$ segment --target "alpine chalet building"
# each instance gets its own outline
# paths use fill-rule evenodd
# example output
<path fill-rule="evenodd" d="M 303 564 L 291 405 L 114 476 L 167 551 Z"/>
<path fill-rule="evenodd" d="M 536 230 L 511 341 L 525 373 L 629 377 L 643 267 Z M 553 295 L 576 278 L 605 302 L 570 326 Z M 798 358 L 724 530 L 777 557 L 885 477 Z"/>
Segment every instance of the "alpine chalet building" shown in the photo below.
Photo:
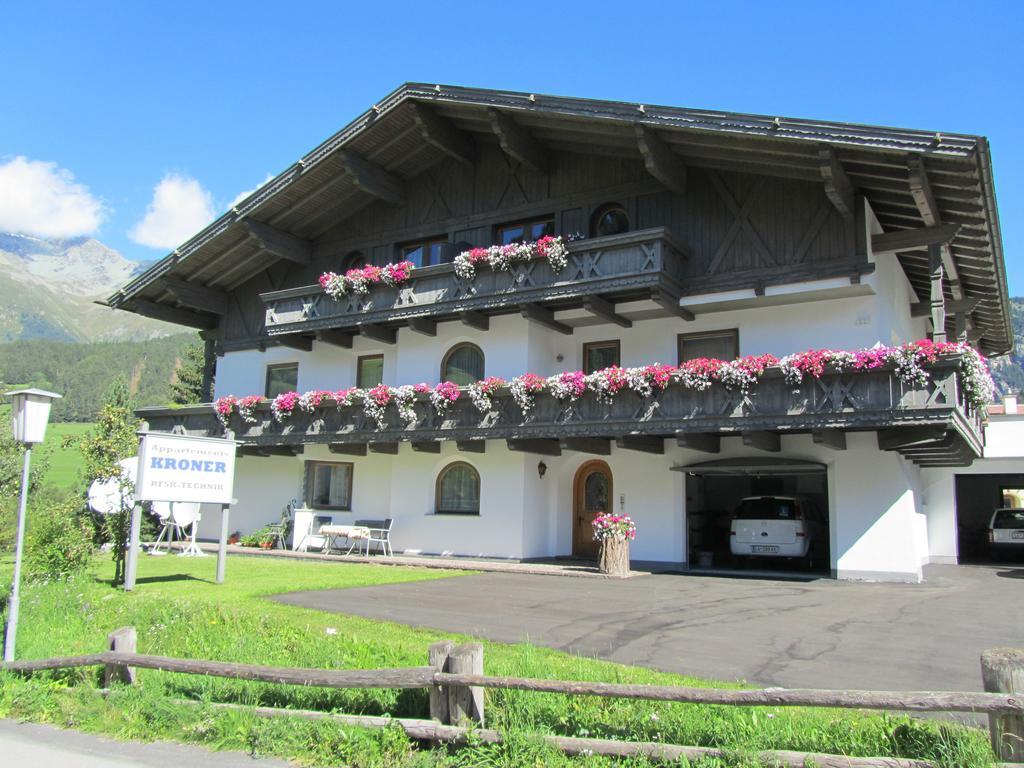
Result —
<path fill-rule="evenodd" d="M 983 468 L 991 384 L 979 355 L 1002 355 L 1012 347 L 1005 270 L 988 143 L 984 137 L 422 84 L 405 84 L 109 298 L 110 306 L 202 330 L 214 387 L 207 405 L 140 410 L 149 430 L 236 438 L 239 452 L 231 526 L 247 533 L 277 519 L 288 500 L 301 499 L 319 523 L 391 518 L 394 552 L 524 559 L 595 556 L 590 522 L 598 512 L 626 512 L 637 522 L 632 558 L 673 567 L 730 565 L 730 517 L 745 496 L 778 495 L 800 499 L 820 526 L 812 552 L 817 565 L 838 578 L 919 581 L 924 563 L 957 561 L 960 534 L 953 499 L 959 477 Z M 217 514 L 207 514 L 200 533 L 216 538 Z"/>

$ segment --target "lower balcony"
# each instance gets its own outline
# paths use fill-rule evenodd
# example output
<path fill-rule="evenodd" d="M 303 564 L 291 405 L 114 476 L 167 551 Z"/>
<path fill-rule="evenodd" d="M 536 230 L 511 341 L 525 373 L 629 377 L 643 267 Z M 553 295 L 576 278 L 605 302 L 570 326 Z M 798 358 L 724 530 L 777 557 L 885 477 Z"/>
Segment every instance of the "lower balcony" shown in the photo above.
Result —
<path fill-rule="evenodd" d="M 827 371 L 819 378 L 806 377 L 800 385 L 788 384 L 780 368 L 769 368 L 746 393 L 715 382 L 705 391 L 671 385 L 646 397 L 624 388 L 607 404 L 588 391 L 574 401 L 559 400 L 547 391 L 538 394 L 527 415 L 504 386 L 491 395 L 491 407 L 481 411 L 464 393 L 442 413 L 437 412 L 425 394 L 417 395 L 411 406 L 414 413 L 401 416 L 393 403 L 385 408 L 379 424 L 359 403 L 343 406 L 327 398 L 309 414 L 296 408 L 282 423 L 275 419 L 268 402 L 257 405 L 249 422 L 234 412 L 225 431 L 210 404 L 182 407 L 142 408 L 137 413 L 148 430 L 210 436 L 233 434 L 242 455 L 299 454 L 305 444 L 326 444 L 336 453 L 360 455 L 370 452 L 397 453 L 399 442 L 410 442 L 414 451 L 439 452 L 441 440 L 455 441 L 463 452 L 484 452 L 488 440 L 505 440 L 510 449 L 555 456 L 565 450 L 607 455 L 613 442 L 618 448 L 663 453 L 666 439 L 677 440 L 681 446 L 715 453 L 723 436 L 741 436 L 746 446 L 777 453 L 786 434 L 812 433 L 815 442 L 830 449 L 844 450 L 848 431 L 877 431 L 879 449 L 897 451 L 922 466 L 966 466 L 981 455 L 983 446 L 983 415 L 965 397 L 959 356 L 947 356 L 930 365 L 927 382 L 906 382 L 891 367 L 864 371 Z"/>

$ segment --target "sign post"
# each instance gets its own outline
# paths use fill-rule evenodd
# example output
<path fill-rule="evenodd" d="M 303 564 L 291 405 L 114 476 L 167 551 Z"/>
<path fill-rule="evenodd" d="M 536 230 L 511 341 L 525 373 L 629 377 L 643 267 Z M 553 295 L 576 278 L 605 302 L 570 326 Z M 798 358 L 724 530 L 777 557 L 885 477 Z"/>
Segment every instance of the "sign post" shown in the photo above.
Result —
<path fill-rule="evenodd" d="M 165 433 L 140 433 L 138 470 L 135 493 L 135 501 L 197 502 L 221 505 L 221 528 L 217 566 L 217 583 L 223 583 L 225 573 L 230 505 L 235 501 L 233 495 L 236 443 L 233 439 L 197 437 Z M 138 532 L 141 520 L 141 509 L 138 503 L 132 513 L 131 546 L 126 564 L 126 589 L 131 589 L 134 584 L 137 561 Z"/>

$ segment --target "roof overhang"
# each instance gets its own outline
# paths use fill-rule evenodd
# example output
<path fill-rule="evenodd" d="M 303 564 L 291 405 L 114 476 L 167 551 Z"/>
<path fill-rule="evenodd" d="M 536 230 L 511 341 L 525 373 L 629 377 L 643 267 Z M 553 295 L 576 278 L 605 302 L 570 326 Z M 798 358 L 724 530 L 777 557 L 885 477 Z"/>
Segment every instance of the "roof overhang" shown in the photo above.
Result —
<path fill-rule="evenodd" d="M 528 165 L 543 166 L 546 151 L 588 153 L 643 160 L 653 176 L 672 188 L 680 170 L 690 165 L 822 182 L 839 207 L 852 189 L 865 196 L 885 233 L 941 224 L 960 224 L 957 234 L 944 249 L 950 301 L 978 298 L 971 316 L 979 346 L 988 354 L 1003 354 L 1013 346 L 1001 237 L 988 143 L 984 137 L 818 121 L 449 86 L 409 83 L 400 87 L 110 297 L 108 305 L 202 328 L 216 326 L 217 314 L 208 310 L 223 295 L 280 259 L 309 264 L 317 239 L 358 211 L 379 201 L 401 205 L 403 183 L 446 159 L 470 161 L 478 142 L 499 143 L 504 151 Z M 910 250 L 897 255 L 918 296 L 928 296 L 928 251 Z"/>

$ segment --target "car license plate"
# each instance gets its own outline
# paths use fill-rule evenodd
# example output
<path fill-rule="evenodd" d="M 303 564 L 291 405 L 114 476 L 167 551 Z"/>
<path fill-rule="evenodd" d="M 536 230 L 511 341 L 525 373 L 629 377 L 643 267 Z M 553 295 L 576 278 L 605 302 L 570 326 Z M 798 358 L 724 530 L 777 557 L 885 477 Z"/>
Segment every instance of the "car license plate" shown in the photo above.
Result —
<path fill-rule="evenodd" d="M 1012 531 L 1010 537 L 1012 539 L 1019 539 L 1024 540 L 1024 530 L 1019 531 Z"/>
<path fill-rule="evenodd" d="M 779 551 L 779 547 L 774 545 L 752 545 L 751 550 L 754 553 L 776 553 Z"/>

